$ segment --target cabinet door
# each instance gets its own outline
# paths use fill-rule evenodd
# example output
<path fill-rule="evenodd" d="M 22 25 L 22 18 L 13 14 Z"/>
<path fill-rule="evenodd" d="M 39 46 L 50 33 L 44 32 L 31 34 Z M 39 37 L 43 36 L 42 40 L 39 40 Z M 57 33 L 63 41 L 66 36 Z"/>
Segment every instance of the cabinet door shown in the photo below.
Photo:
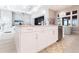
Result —
<path fill-rule="evenodd" d="M 36 44 L 37 46 L 36 41 L 36 37 L 34 32 L 22 32 L 21 35 L 21 41 L 20 42 L 21 46 L 20 49 L 21 47 L 21 52 L 28 52 L 26 53 L 36 52 Z"/>
<path fill-rule="evenodd" d="M 47 37 L 46 40 L 48 40 L 48 45 L 50 45 L 56 42 L 57 38 L 56 40 L 57 35 L 55 30 L 51 29 L 46 31 L 47 36 L 45 37 Z"/>
<path fill-rule="evenodd" d="M 38 32 L 38 50 L 42 50 L 43 49 L 56 42 L 57 41 L 57 37 L 55 31 L 54 31 L 50 29 L 51 30 L 46 30 Z"/>
<path fill-rule="evenodd" d="M 18 29 L 16 29 L 15 38 L 15 40 L 17 52 L 18 52 L 20 51 L 19 47 L 20 47 L 19 43 L 20 45 L 20 36 L 21 38 L 20 33 L 22 32 Z"/>
<path fill-rule="evenodd" d="M 49 35 L 50 40 L 49 38 L 50 45 L 51 44 L 52 44 L 58 40 L 58 26 L 54 27 L 49 27 L 48 26 L 47 31 Z"/>
<path fill-rule="evenodd" d="M 49 43 L 48 43 L 50 38 L 50 34 L 45 30 L 43 31 L 39 31 L 38 34 L 38 49 L 39 51 L 47 47 L 49 45 L 47 44 L 51 44 Z"/>

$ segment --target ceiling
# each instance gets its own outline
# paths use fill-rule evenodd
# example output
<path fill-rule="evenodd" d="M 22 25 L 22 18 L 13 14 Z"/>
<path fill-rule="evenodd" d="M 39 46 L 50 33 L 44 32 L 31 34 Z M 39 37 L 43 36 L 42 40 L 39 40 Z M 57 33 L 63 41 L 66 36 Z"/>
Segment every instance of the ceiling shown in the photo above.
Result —
<path fill-rule="evenodd" d="M 42 8 L 46 7 L 44 8 L 49 8 L 56 11 L 60 11 L 60 10 L 73 6 L 71 5 L 26 5 L 28 6 L 20 5 L 12 5 L 14 6 L 10 5 L 11 6 L 0 6 L 0 10 L 1 9 L 7 10 L 5 9 L 18 12 L 22 12 L 26 13 L 31 14 L 31 13 L 36 11 L 40 9 L 39 8 L 43 7 Z"/>
<path fill-rule="evenodd" d="M 71 7 L 73 5 L 52 5 L 51 4 L 50 9 L 57 11 L 63 10 L 63 9 Z"/>
<path fill-rule="evenodd" d="M 31 13 L 37 10 L 42 6 L 38 5 L 29 5 L 25 6 L 21 5 L 12 5 L 14 6 L 11 5 L 9 6 L 0 6 L 0 9 L 4 10 L 8 10 L 16 12 L 22 12 L 30 14 Z"/>

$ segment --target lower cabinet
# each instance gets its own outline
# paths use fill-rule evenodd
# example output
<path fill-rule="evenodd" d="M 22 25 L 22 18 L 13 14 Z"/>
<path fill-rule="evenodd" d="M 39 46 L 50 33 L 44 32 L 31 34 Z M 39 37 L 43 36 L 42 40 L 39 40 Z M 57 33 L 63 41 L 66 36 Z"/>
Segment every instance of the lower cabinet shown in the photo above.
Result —
<path fill-rule="evenodd" d="M 58 38 L 57 33 L 55 31 L 49 30 L 46 30 L 38 32 L 38 40 L 37 38 L 38 45 L 38 49 L 39 51 L 43 49 L 56 42 Z"/>
<path fill-rule="evenodd" d="M 50 34 L 46 31 L 41 31 L 39 32 L 38 33 L 38 50 L 42 50 L 43 48 L 47 47 L 47 46 L 49 43 L 50 38 Z"/>
<path fill-rule="evenodd" d="M 37 50 L 37 43 L 36 36 L 34 32 L 23 32 L 25 33 L 21 33 L 21 36 L 20 41 L 21 39 L 20 44 L 20 52 L 24 52 L 22 53 L 26 52 L 24 53 L 28 52 L 26 53 L 30 52 L 28 53 L 36 52 Z"/>
<path fill-rule="evenodd" d="M 42 30 L 36 31 L 38 30 L 34 31 L 29 31 L 25 30 L 20 32 L 19 37 L 20 37 L 19 40 L 19 44 L 18 42 L 19 47 L 19 51 L 17 52 L 25 53 L 29 53 L 38 52 L 43 49 L 54 43 L 58 40 L 58 30 L 53 31 L 55 30 L 52 29 L 48 30 L 44 29 L 46 30 Z"/>

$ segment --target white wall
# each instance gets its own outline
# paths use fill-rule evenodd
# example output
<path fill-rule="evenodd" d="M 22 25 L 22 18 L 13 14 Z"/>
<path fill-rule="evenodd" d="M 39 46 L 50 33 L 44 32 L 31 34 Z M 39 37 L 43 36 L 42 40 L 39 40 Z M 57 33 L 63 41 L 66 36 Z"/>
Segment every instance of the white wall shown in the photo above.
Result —
<path fill-rule="evenodd" d="M 43 7 L 42 7 L 38 9 L 38 11 L 32 13 L 31 16 L 31 24 L 34 25 L 34 19 L 37 17 L 44 16 L 45 18 L 45 24 L 48 25 L 49 24 L 48 19 L 48 9 Z"/>
<path fill-rule="evenodd" d="M 56 25 L 56 17 L 57 11 L 55 11 L 51 9 L 49 9 L 49 22 L 51 25 Z M 51 23 L 52 23 L 53 24 L 51 24 Z"/>
<path fill-rule="evenodd" d="M 61 17 L 65 16 L 65 12 L 71 12 L 75 10 L 78 10 L 78 21 L 77 26 L 79 26 L 79 6 L 77 5 L 70 7 L 65 9 L 58 12 L 58 13 L 62 14 L 60 15 Z"/>
<path fill-rule="evenodd" d="M 13 20 L 23 20 L 24 22 L 24 24 L 29 25 L 31 24 L 31 16 L 27 14 L 15 12 L 13 14 Z"/>
<path fill-rule="evenodd" d="M 1 22 L 5 23 L 6 26 L 4 27 L 8 27 L 12 26 L 12 12 L 10 11 L 5 10 L 1 10 Z"/>
<path fill-rule="evenodd" d="M 31 25 L 31 15 L 25 14 L 24 14 L 24 23 L 28 25 Z"/>

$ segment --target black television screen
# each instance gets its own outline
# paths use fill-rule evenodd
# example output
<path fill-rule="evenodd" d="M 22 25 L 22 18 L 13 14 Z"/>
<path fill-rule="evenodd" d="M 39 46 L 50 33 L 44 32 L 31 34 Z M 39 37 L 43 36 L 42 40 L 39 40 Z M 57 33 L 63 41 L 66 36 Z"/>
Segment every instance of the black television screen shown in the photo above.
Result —
<path fill-rule="evenodd" d="M 40 16 L 40 17 L 35 18 L 34 24 L 37 25 L 44 25 L 44 16 Z M 43 22 L 43 23 L 42 24 L 42 22 Z"/>

